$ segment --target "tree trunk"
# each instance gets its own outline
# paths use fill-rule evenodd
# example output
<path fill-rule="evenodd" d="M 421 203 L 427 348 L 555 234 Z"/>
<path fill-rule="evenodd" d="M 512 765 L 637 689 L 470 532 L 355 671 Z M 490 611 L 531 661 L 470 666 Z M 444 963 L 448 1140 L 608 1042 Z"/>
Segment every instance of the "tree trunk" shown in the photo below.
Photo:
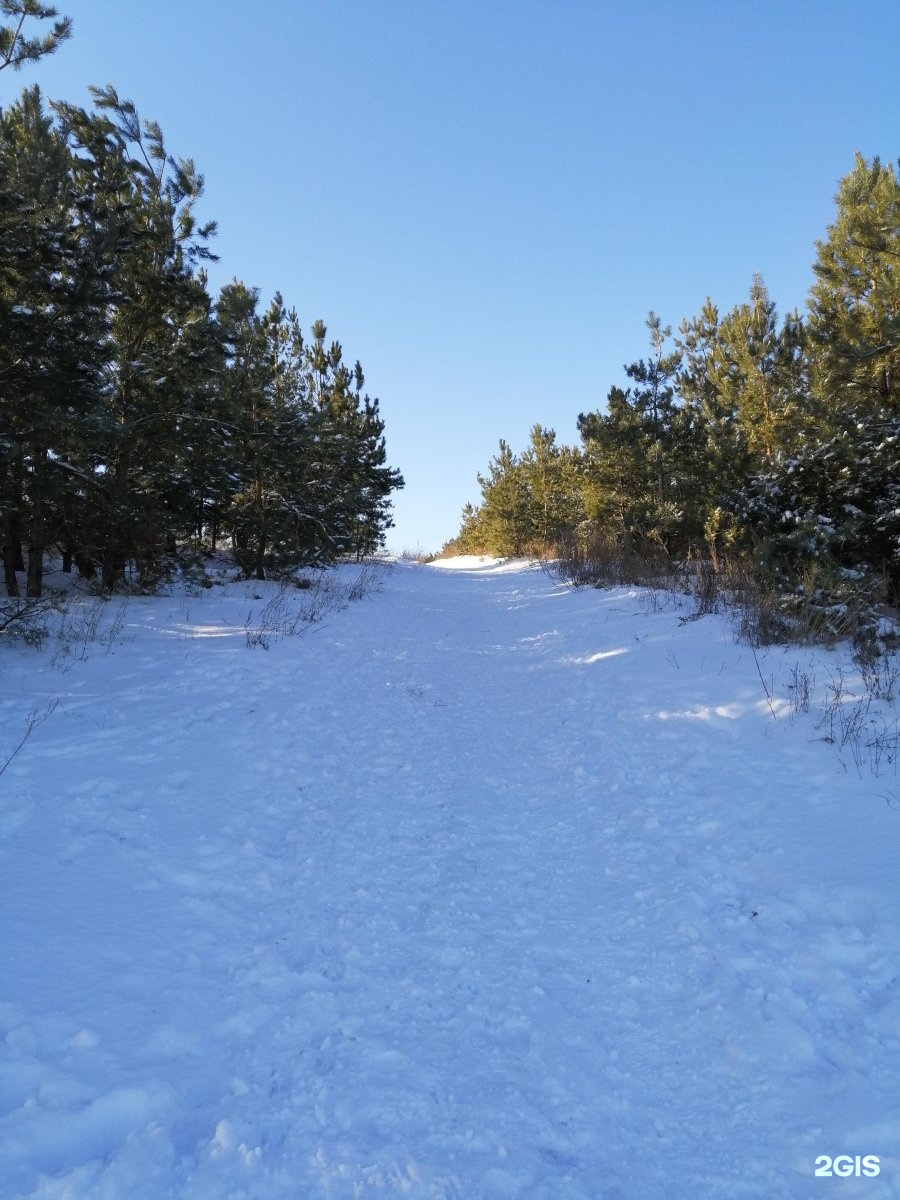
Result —
<path fill-rule="evenodd" d="M 108 545 L 104 554 L 101 576 L 103 588 L 107 591 L 114 591 L 119 583 L 123 581 L 125 562 L 113 538 Z"/>
<path fill-rule="evenodd" d="M 13 507 L 10 512 L 11 546 L 13 569 L 20 572 L 25 572 L 25 563 L 22 550 L 22 542 L 21 515 L 17 507 Z"/>
<path fill-rule="evenodd" d="M 73 556 L 80 577 L 87 581 L 94 580 L 96 573 L 95 564 L 87 554 L 76 550 Z"/>
<path fill-rule="evenodd" d="M 21 550 L 14 542 L 14 524 L 12 518 L 12 507 L 4 504 L 2 515 L 2 552 L 5 588 L 8 597 L 19 597 L 20 593 L 16 571 L 17 552 L 21 556 Z"/>
<path fill-rule="evenodd" d="M 21 547 L 17 543 L 17 530 L 15 518 L 15 495 L 10 471 L 2 470 L 3 463 L 0 459 L 0 516 L 0 552 L 2 559 L 6 594 L 10 597 L 18 597 L 20 593 L 16 574 L 17 568 L 17 556 L 21 556 Z"/>
<path fill-rule="evenodd" d="M 26 589 L 26 595 L 30 598 L 38 598 L 42 595 L 43 572 L 43 561 L 46 538 L 44 516 L 44 480 L 47 451 L 45 447 L 35 447 L 33 454 L 32 475 L 29 487 L 31 510 Z"/>
<path fill-rule="evenodd" d="M 266 535 L 265 528 L 262 528 L 259 534 L 255 559 L 255 578 L 258 580 L 265 580 L 265 573 L 264 564 L 266 545 Z"/>
<path fill-rule="evenodd" d="M 126 563 L 133 552 L 133 540 L 124 529 L 129 468 L 129 447 L 124 441 L 117 447 L 112 510 L 109 516 L 109 527 L 106 543 L 102 557 L 101 579 L 104 588 L 109 591 L 115 590 L 118 585 L 123 582 Z"/>
<path fill-rule="evenodd" d="M 8 522 L 8 532 L 4 526 L 4 543 L 8 542 L 13 572 L 24 572 L 26 568 L 22 552 L 23 538 L 22 522 L 23 502 L 23 487 L 24 469 L 21 453 L 16 455 L 13 470 L 10 475 L 7 495 L 7 508 L 4 514 L 4 520 Z"/>
<path fill-rule="evenodd" d="M 255 578 L 260 581 L 265 579 L 264 563 L 267 540 L 267 525 L 262 480 L 258 462 L 257 464 L 257 476 L 255 486 L 255 497 L 259 523 L 255 561 Z"/>

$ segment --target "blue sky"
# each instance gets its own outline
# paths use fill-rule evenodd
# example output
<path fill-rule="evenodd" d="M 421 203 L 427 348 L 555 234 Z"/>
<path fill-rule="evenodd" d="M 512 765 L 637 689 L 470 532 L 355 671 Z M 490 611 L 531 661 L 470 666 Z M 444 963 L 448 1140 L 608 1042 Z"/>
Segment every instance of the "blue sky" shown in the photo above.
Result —
<path fill-rule="evenodd" d="M 724 311 L 744 299 L 757 270 L 782 312 L 805 303 L 816 241 L 827 230 L 838 180 L 852 168 L 854 151 L 896 160 L 900 102 L 895 72 L 900 20 L 894 1 L 772 3 L 552 0 L 260 0 L 253 6 L 228 0 L 56 0 L 74 20 L 74 36 L 53 58 L 20 73 L 0 74 L 0 104 L 37 80 L 49 97 L 87 100 L 86 85 L 111 82 L 147 116 L 160 122 L 172 153 L 194 158 L 208 181 L 202 217 L 219 221 L 213 288 L 235 276 L 260 289 L 264 303 L 279 289 L 307 327 L 321 316 L 350 359 L 362 361 L 369 392 L 381 399 L 391 463 L 402 470 L 408 486 L 396 499 L 392 548 L 435 549 L 458 531 L 461 507 L 479 495 L 476 479 L 503 438 L 521 450 L 535 421 L 555 429 L 561 441 L 575 442 L 577 413 L 601 407 L 610 385 L 623 382 L 622 365 L 647 354 L 646 315 L 653 308 L 671 326 L 698 312 L 708 294 Z"/>

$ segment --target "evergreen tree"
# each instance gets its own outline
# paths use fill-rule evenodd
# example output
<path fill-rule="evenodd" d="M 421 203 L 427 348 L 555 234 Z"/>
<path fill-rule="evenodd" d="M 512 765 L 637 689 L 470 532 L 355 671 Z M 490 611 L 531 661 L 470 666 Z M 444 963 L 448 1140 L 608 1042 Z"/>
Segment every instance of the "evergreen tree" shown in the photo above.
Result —
<path fill-rule="evenodd" d="M 217 306 L 217 315 L 226 350 L 226 367 L 219 384 L 224 409 L 236 433 L 232 474 L 232 493 L 226 518 L 236 559 L 246 574 L 263 580 L 271 543 L 290 514 L 284 512 L 282 480 L 287 459 L 297 448 L 295 444 L 283 445 L 287 434 L 287 400 L 289 385 L 286 376 L 294 374 L 296 358 L 303 346 L 295 320 L 289 325 L 281 297 L 276 295 L 265 317 L 257 313 L 258 291 L 236 281 L 222 289 Z M 285 361 L 287 347 L 294 351 L 291 362 Z M 301 343 L 289 344 L 291 335 Z"/>
<path fill-rule="evenodd" d="M 845 605 L 849 581 L 857 601 L 897 600 L 900 590 L 900 389 L 897 372 L 900 343 L 900 286 L 896 269 L 900 254 L 900 188 L 892 169 L 882 167 L 877 158 L 869 165 L 858 154 L 854 170 L 842 181 L 836 199 L 838 212 L 825 240 L 817 243 L 816 280 L 811 292 L 809 329 L 811 393 L 817 423 L 803 442 L 750 482 L 738 501 L 740 515 L 755 535 L 765 570 L 777 577 L 787 595 L 835 612 Z"/>
<path fill-rule="evenodd" d="M 651 310 L 645 323 L 649 331 L 653 353 L 649 361 L 642 360 L 625 368 L 627 374 L 637 385 L 634 396 L 649 425 L 649 462 L 653 477 L 653 498 L 660 512 L 670 502 L 673 469 L 672 438 L 675 393 L 673 383 L 680 361 L 680 352 L 676 350 L 664 356 L 663 349 L 672 332 L 670 326 L 662 327 L 659 317 Z"/>
<path fill-rule="evenodd" d="M 586 519 L 582 493 L 581 457 L 575 449 L 558 446 L 555 432 L 536 424 L 531 430 L 529 444 L 521 456 L 515 455 L 505 440 L 500 441 L 498 454 L 490 461 L 487 473 L 476 476 L 483 492 L 479 507 L 468 504 L 463 509 L 461 530 L 452 547 L 459 553 L 486 553 L 506 556 L 549 555 Z"/>
<path fill-rule="evenodd" d="M 545 546 L 554 529 L 582 527 L 584 547 L 593 541 L 607 555 L 612 541 L 645 551 L 654 544 L 683 555 L 703 539 L 714 564 L 725 545 L 751 556 L 765 583 L 777 582 L 785 606 L 813 611 L 834 633 L 850 609 L 900 598 L 900 385 L 897 378 L 900 349 L 900 185 L 893 169 L 858 157 L 853 171 L 839 186 L 836 218 L 818 249 L 808 321 L 793 311 L 780 323 L 761 277 L 755 276 L 748 300 L 722 317 L 709 299 L 698 317 L 683 322 L 674 353 L 664 352 L 669 332 L 652 312 L 648 318 L 652 355 L 625 368 L 630 385 L 609 390 L 605 411 L 582 413 L 577 420 L 583 448 L 561 469 L 567 453 L 539 425 L 520 460 L 504 442 L 481 483 L 482 505 L 466 507 L 456 549 L 516 553 L 528 540 Z M 562 479 L 578 480 L 577 499 Z"/>
<path fill-rule="evenodd" d="M 679 533 L 681 518 L 678 490 L 683 455 L 677 441 L 682 427 L 678 422 L 674 383 L 680 360 L 680 351 L 664 352 L 664 346 L 671 332 L 651 310 L 646 321 L 653 353 L 649 359 L 627 365 L 624 369 L 634 386 L 624 390 L 615 386 L 608 392 L 606 413 L 580 414 L 577 425 L 585 448 L 586 473 L 589 481 L 586 495 L 588 512 L 597 527 L 621 540 L 639 542 L 647 538 L 667 546 Z"/>
<path fill-rule="evenodd" d="M 727 499 L 748 480 L 752 458 L 745 429 L 734 401 L 735 390 L 730 384 L 731 363 L 720 333 L 719 313 L 715 305 L 708 297 L 699 316 L 684 320 L 680 326 L 678 344 L 682 358 L 675 381 L 681 402 L 682 444 L 685 455 L 685 471 L 689 481 L 691 525 L 701 535 L 714 564 L 736 532 L 727 509 Z"/>
<path fill-rule="evenodd" d="M 167 150 L 158 124 L 140 119 L 134 107 L 109 87 L 91 90 L 98 110 L 92 114 L 68 104 L 55 104 L 84 170 L 95 179 L 118 226 L 119 249 L 114 264 L 115 302 L 110 320 L 115 356 L 107 376 L 104 415 L 90 467 L 95 476 L 102 474 L 103 502 L 86 547 L 88 558 L 100 564 L 104 586 L 115 587 L 128 561 L 134 560 L 143 573 L 152 573 L 163 554 L 173 549 L 184 514 L 172 510 L 182 473 L 179 421 L 197 384 L 196 333 L 200 327 L 210 332 L 209 303 L 203 278 L 196 271 L 197 263 L 213 257 L 205 244 L 215 231 L 214 222 L 198 228 L 193 211 L 203 191 L 203 180 L 191 160 L 174 160 Z"/>
<path fill-rule="evenodd" d="M 536 534 L 526 479 L 518 459 L 507 442 L 501 438 L 497 454 L 489 462 L 486 474 L 478 474 L 477 479 L 482 492 L 482 504 L 472 511 L 467 524 L 464 513 L 464 535 L 473 552 L 518 556 L 524 553 Z"/>
<path fill-rule="evenodd" d="M 720 323 L 718 333 L 721 368 L 719 376 L 722 404 L 736 414 L 751 463 L 762 465 L 770 462 L 778 450 L 793 448 L 801 425 L 806 398 L 796 390 L 802 376 L 797 357 L 803 347 L 802 326 L 797 315 L 792 313 L 779 331 L 775 303 L 771 300 L 760 276 L 755 275 L 748 303 L 736 306 Z"/>
<path fill-rule="evenodd" d="M 400 471 L 387 466 L 387 455 L 384 433 L 385 425 L 380 413 L 379 400 L 357 391 L 357 408 L 354 418 L 354 448 L 350 462 L 351 466 L 349 494 L 352 498 L 352 504 L 348 505 L 349 549 L 359 559 L 376 551 L 383 543 L 385 534 L 392 525 L 390 497 L 393 491 L 405 486 Z M 353 377 L 359 380 L 358 388 L 362 388 L 362 374 L 358 363 Z"/>
<path fill-rule="evenodd" d="M 383 424 L 379 402 L 364 393 L 364 373 L 358 360 L 351 369 L 344 361 L 341 343 L 333 341 L 326 347 L 327 329 L 323 321 L 315 321 L 306 354 L 307 389 L 311 400 L 311 425 L 314 441 L 313 465 L 310 474 L 311 497 L 321 518 L 307 523 L 308 553 L 314 557 L 332 557 L 335 553 L 363 555 L 372 552 L 381 542 L 390 525 L 390 494 L 405 485 L 400 472 L 387 466 Z"/>
<path fill-rule="evenodd" d="M 837 214 L 824 240 L 817 242 L 816 280 L 809 297 L 810 331 L 814 352 L 814 390 L 826 414 L 837 419 L 842 412 L 900 413 L 900 198 L 900 182 L 891 165 L 883 166 L 877 157 L 868 163 L 857 153 L 854 170 L 842 180 L 836 198 Z"/>
<path fill-rule="evenodd" d="M 56 18 L 59 14 L 54 7 L 42 4 L 37 0 L 0 0 L 0 15 L 11 20 L 9 24 L 0 25 L 0 71 L 8 67 L 18 70 L 26 63 L 34 62 L 56 50 L 59 45 L 71 35 L 72 27 L 71 17 L 64 17 L 55 21 L 51 31 L 42 37 L 26 38 L 23 32 L 25 22 L 30 18 L 44 20 Z"/>
<path fill-rule="evenodd" d="M 224 288 L 217 309 L 226 347 L 226 369 L 221 381 L 224 405 L 237 434 L 233 493 L 227 518 L 236 557 L 245 572 L 264 579 L 268 564 L 327 562 L 342 553 L 368 554 L 378 547 L 390 522 L 390 493 L 404 484 L 399 472 L 386 466 L 386 452 L 378 401 L 363 393 L 364 377 L 358 362 L 351 371 L 343 362 L 339 342 L 326 346 L 327 329 L 321 320 L 313 324 L 311 341 L 305 343 L 294 310 L 288 311 L 278 294 L 264 315 L 257 314 L 258 294 L 238 282 Z"/>
<path fill-rule="evenodd" d="M 531 429 L 529 445 L 521 456 L 519 465 L 526 491 L 528 507 L 527 522 L 535 547 L 543 553 L 549 553 L 559 542 L 585 519 L 577 453 L 568 447 L 557 445 L 555 432 L 537 424 Z"/>
<path fill-rule="evenodd" d="M 73 489 L 83 489 L 84 480 L 69 462 L 79 431 L 91 424 L 103 391 L 102 376 L 109 358 L 108 313 L 112 295 L 107 259 L 111 236 L 93 194 L 80 188 L 77 169 L 65 139 L 43 107 L 39 89 L 32 88 L 0 116 L 0 362 L 0 505 L 2 509 L 4 575 L 8 594 L 16 594 L 22 537 L 29 544 L 27 589 L 30 596 L 41 595 L 44 549 L 61 535 L 62 512 Z"/>
<path fill-rule="evenodd" d="M 650 441 L 646 422 L 630 391 L 613 385 L 607 396 L 606 411 L 579 414 L 577 424 L 583 447 L 586 480 L 585 501 L 588 517 L 597 529 L 621 542 L 644 534 L 652 525 L 652 506 L 653 474 L 649 455 Z"/>
<path fill-rule="evenodd" d="M 279 295 L 261 315 L 256 294 L 237 282 L 224 290 L 214 312 L 202 266 L 215 225 L 198 226 L 195 214 L 204 184 L 192 161 L 171 157 L 158 124 L 141 120 L 133 105 L 110 87 L 92 90 L 94 110 L 59 102 L 48 115 L 36 88 L 0 115 L 0 526 L 5 587 L 16 596 L 27 544 L 28 595 L 40 595 L 45 552 L 55 546 L 89 578 L 99 570 L 105 587 L 115 587 L 131 562 L 145 583 L 186 538 L 215 545 L 223 531 L 230 533 L 236 557 L 247 572 L 262 577 L 269 563 L 330 560 L 340 553 L 366 554 L 378 547 L 390 525 L 390 495 L 404 483 L 399 472 L 388 466 L 379 401 L 365 393 L 361 365 L 347 366 L 339 343 L 326 344 L 325 324 L 317 321 L 309 344 Z M 70 30 L 66 19 L 45 39 L 22 38 L 24 20 L 56 16 L 34 0 L 0 0 L 0 12 L 17 19 L 0 31 L 0 66 L 18 66 L 52 51 Z"/>

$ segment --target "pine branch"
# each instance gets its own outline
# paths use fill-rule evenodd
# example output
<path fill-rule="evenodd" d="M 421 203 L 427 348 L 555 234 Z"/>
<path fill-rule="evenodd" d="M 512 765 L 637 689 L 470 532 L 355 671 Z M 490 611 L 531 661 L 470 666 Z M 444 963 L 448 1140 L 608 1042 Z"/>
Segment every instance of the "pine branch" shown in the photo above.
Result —
<path fill-rule="evenodd" d="M 40 20 L 57 17 L 56 8 L 39 4 L 36 0 L 1 0 L 0 9 L 4 16 L 20 18 L 14 27 L 3 27 L 0 31 L 0 71 L 8 67 L 18 71 L 25 63 L 34 62 L 56 50 L 59 44 L 71 36 L 73 19 L 65 17 L 55 23 L 50 33 L 43 38 L 27 39 L 22 36 L 23 26 L 27 18 L 34 17 Z"/>

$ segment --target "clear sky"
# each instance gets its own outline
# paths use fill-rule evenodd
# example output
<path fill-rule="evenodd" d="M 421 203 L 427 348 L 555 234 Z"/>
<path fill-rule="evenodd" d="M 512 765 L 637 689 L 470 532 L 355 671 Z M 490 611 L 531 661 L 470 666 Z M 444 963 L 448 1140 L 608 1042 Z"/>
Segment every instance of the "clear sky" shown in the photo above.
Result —
<path fill-rule="evenodd" d="M 890 161 L 898 158 L 900 11 L 894 0 L 607 0 L 116 0 L 55 0 L 74 21 L 74 36 L 54 57 L 22 72 L 0 74 L 0 104 L 37 81 L 49 97 L 88 101 L 86 86 L 110 82 L 162 127 L 172 154 L 194 158 L 208 185 L 200 217 L 219 221 L 212 288 L 235 276 L 261 289 L 264 304 L 279 289 L 307 329 L 318 316 L 365 372 L 367 390 L 381 399 L 390 463 L 402 470 L 408 486 L 396 497 L 392 549 L 436 549 L 458 531 L 461 507 L 480 496 L 475 478 L 504 438 L 520 451 L 535 421 L 555 429 L 561 441 L 576 442 L 576 414 L 602 406 L 610 385 L 624 382 L 622 365 L 647 354 L 646 315 L 651 308 L 675 328 L 710 296 L 723 311 L 744 300 L 757 271 L 782 312 L 805 305 L 816 241 L 831 221 L 837 183 L 852 167 L 855 150 Z"/>

